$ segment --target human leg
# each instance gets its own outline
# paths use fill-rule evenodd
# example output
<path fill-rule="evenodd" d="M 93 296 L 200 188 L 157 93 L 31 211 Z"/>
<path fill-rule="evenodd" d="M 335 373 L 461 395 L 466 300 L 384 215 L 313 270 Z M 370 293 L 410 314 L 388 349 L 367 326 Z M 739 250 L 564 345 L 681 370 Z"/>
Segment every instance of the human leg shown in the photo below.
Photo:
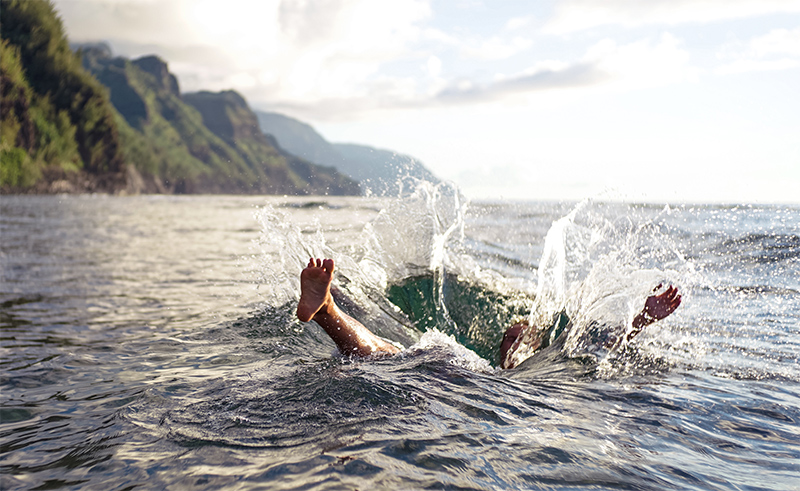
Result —
<path fill-rule="evenodd" d="M 333 340 L 342 354 L 364 356 L 380 353 L 391 354 L 398 353 L 399 349 L 375 335 L 359 322 L 341 311 L 336 305 L 330 292 L 331 284 L 335 267 L 333 259 L 315 259 L 311 258 L 307 266 L 301 273 L 301 297 L 298 303 L 297 312 L 298 319 L 304 322 L 312 320 L 318 323 Z"/>

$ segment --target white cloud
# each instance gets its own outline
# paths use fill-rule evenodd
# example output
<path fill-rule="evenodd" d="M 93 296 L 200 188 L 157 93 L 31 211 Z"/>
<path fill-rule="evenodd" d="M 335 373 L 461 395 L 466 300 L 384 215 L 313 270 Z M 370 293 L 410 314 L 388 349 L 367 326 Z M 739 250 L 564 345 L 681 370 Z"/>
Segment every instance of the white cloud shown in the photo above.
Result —
<path fill-rule="evenodd" d="M 621 25 L 627 27 L 637 27 L 645 25 L 673 25 L 689 23 L 707 23 L 779 13 L 800 13 L 800 0 L 614 0 L 565 0 L 557 5 L 555 14 L 545 27 L 546 31 L 554 33 L 568 33 L 605 25 Z"/>
<path fill-rule="evenodd" d="M 399 75 L 394 82 L 380 71 L 385 64 L 408 59 L 426 60 L 428 55 L 414 51 L 423 34 L 422 26 L 432 14 L 427 0 L 401 0 L 390 2 L 363 0 L 231 0 L 223 5 L 217 0 L 55 0 L 72 41 L 108 40 L 118 54 L 135 57 L 147 54 L 156 54 L 166 59 L 185 91 L 235 89 L 241 91 L 251 103 L 279 103 L 285 105 L 313 105 L 321 101 L 355 99 L 372 96 L 380 87 L 386 90 L 385 97 L 408 92 L 408 80 Z"/>
<path fill-rule="evenodd" d="M 747 44 L 737 43 L 732 43 L 722 48 L 718 54 L 718 58 L 728 61 L 723 65 L 717 68 L 716 73 L 721 74 L 727 74 L 760 71 L 773 71 L 790 69 L 800 66 L 800 28 L 790 30 L 781 28 L 772 30 L 765 35 L 753 38 Z"/>
<path fill-rule="evenodd" d="M 505 30 L 509 31 L 513 31 L 521 29 L 527 27 L 533 23 L 534 19 L 532 16 L 522 16 L 518 17 L 514 17 L 508 20 L 505 26 Z"/>
<path fill-rule="evenodd" d="M 487 73 L 479 64 L 507 60 L 530 50 L 534 40 L 511 33 L 533 21 L 529 15 L 510 19 L 502 33 L 484 38 L 443 31 L 430 25 L 433 13 L 426 0 L 402 0 L 380 3 L 369 0 L 230 0 L 223 9 L 217 0 L 172 0 L 164 3 L 147 0 L 56 0 L 73 40 L 108 40 L 118 53 L 132 57 L 154 53 L 166 59 L 184 91 L 237 89 L 255 106 L 283 109 L 318 121 L 329 116 L 350 117 L 378 109 L 411 108 L 492 101 L 546 90 L 583 87 L 624 80 L 631 86 L 673 82 L 682 78 L 681 65 L 686 59 L 674 39 L 666 36 L 655 46 L 645 41 L 621 46 L 606 40 L 592 47 L 581 60 L 528 61 L 528 69 L 497 77 L 488 83 L 473 79 L 474 75 L 443 78 L 443 57 L 458 55 L 477 64 L 474 73 Z M 391 66 L 410 62 L 423 67 L 428 78 L 391 70 Z"/>
<path fill-rule="evenodd" d="M 483 85 L 467 80 L 456 80 L 438 94 L 437 99 L 442 102 L 459 104 L 497 101 L 504 98 L 558 89 L 574 89 L 603 86 L 626 90 L 662 86 L 690 80 L 694 77 L 694 71 L 689 64 L 689 54 L 681 45 L 680 40 L 665 32 L 656 42 L 646 40 L 620 45 L 609 39 L 603 40 L 590 47 L 582 59 L 570 62 L 552 60 L 539 62 L 519 73 L 509 76 L 499 75 L 493 83 Z"/>
<path fill-rule="evenodd" d="M 800 27 L 793 30 L 783 29 L 776 29 L 765 35 L 752 40 L 749 47 L 748 54 L 755 57 L 763 57 L 776 54 L 781 55 L 788 55 L 800 57 Z"/>
<path fill-rule="evenodd" d="M 466 45 L 462 47 L 462 52 L 465 57 L 481 60 L 499 60 L 509 58 L 530 48 L 534 44 L 531 39 L 520 36 L 508 40 L 498 37 L 493 37 L 485 40 L 481 40 L 473 45 Z"/>
<path fill-rule="evenodd" d="M 471 36 L 449 34 L 441 30 L 428 27 L 423 32 L 423 38 L 431 44 L 433 48 L 447 47 L 455 49 L 464 58 L 481 61 L 506 59 L 528 50 L 534 44 L 531 38 L 518 35 L 510 38 L 506 36 L 494 36 L 487 38 Z"/>
<path fill-rule="evenodd" d="M 493 83 L 481 85 L 468 80 L 457 80 L 438 94 L 436 100 L 444 103 L 455 104 L 463 104 L 492 102 L 515 96 L 548 90 L 572 88 L 599 84 L 607 79 L 608 75 L 593 64 L 585 63 L 577 63 L 570 65 L 560 63 L 544 62 L 513 76 L 499 76 Z"/>
<path fill-rule="evenodd" d="M 751 72 L 780 71 L 790 69 L 800 66 L 800 60 L 784 58 L 777 60 L 752 60 L 744 59 L 735 61 L 722 66 L 715 70 L 716 74 L 725 75 Z"/>
<path fill-rule="evenodd" d="M 438 78 L 441 73 L 442 63 L 440 58 L 436 56 L 432 55 L 428 58 L 426 65 L 427 70 L 429 75 L 434 78 Z"/>
<path fill-rule="evenodd" d="M 595 64 L 601 70 L 612 75 L 616 83 L 625 87 L 635 89 L 667 85 L 690 80 L 694 77 L 694 71 L 689 64 L 689 53 L 681 46 L 681 42 L 669 33 L 663 33 L 655 44 L 652 40 L 643 40 L 623 45 L 619 45 L 610 39 L 601 41 L 589 49 L 585 58 L 587 62 Z"/>

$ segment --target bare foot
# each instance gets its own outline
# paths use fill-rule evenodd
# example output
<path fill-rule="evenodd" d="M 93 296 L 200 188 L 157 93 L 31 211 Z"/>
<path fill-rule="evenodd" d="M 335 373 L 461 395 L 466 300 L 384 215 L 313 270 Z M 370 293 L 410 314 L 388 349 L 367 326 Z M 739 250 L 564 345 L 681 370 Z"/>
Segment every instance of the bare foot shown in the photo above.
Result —
<path fill-rule="evenodd" d="M 541 347 L 547 330 L 538 329 L 530 330 L 528 320 L 523 320 L 522 322 L 515 324 L 505 332 L 500 348 L 500 354 L 501 368 L 507 369 L 515 367 L 524 360 L 514 359 L 515 352 L 521 348 L 524 334 L 524 339 L 526 350 L 532 353 Z"/>
<path fill-rule="evenodd" d="M 297 312 L 298 319 L 304 322 L 310 321 L 323 308 L 333 303 L 330 290 L 334 269 L 334 261 L 331 259 L 315 259 L 311 258 L 308 265 L 300 274 L 301 286 L 301 297 L 298 303 Z"/>
<path fill-rule="evenodd" d="M 681 303 L 681 296 L 678 292 L 678 288 L 670 285 L 667 290 L 658 295 L 652 295 L 647 298 L 642 312 L 635 317 L 632 323 L 633 330 L 627 336 L 628 342 L 637 335 L 647 326 L 668 316 L 676 310 Z M 661 283 L 653 289 L 654 293 L 662 287 Z"/>
<path fill-rule="evenodd" d="M 654 321 L 663 319 L 675 311 L 681 303 L 681 295 L 679 295 L 677 287 L 670 285 L 665 292 L 658 295 L 653 295 L 647 298 L 643 312 L 645 316 Z M 654 292 L 661 288 L 661 283 L 654 290 Z"/>
<path fill-rule="evenodd" d="M 330 259 L 315 259 L 311 258 L 307 267 L 301 273 L 301 297 L 298 303 L 297 312 L 298 319 L 304 322 L 314 320 L 333 340 L 342 354 L 364 356 L 380 353 L 387 354 L 393 354 L 399 352 L 398 348 L 377 336 L 355 319 L 345 314 L 338 309 L 331 294 L 331 285 L 334 269 L 334 261 Z"/>

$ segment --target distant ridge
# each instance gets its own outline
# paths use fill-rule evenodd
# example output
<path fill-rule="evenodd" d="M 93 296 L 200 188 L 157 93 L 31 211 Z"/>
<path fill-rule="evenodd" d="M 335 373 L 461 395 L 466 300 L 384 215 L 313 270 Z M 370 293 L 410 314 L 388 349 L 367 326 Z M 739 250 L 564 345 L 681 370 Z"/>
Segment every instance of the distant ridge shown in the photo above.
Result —
<path fill-rule="evenodd" d="M 359 184 L 332 169 L 318 166 L 278 151 L 259 129 L 257 119 L 242 96 L 233 91 L 188 93 L 181 94 L 177 80 L 164 61 L 155 56 L 147 56 L 133 60 L 109 56 L 110 51 L 99 45 L 81 46 L 84 67 L 109 89 L 111 103 L 131 129 L 121 132 L 122 137 L 136 153 L 134 161 L 141 175 L 145 191 L 185 193 L 306 194 L 359 194 Z"/>
<path fill-rule="evenodd" d="M 379 149 L 363 145 L 348 143 L 331 144 L 309 124 L 279 113 L 255 111 L 262 131 L 273 136 L 277 141 L 280 147 L 293 154 L 318 164 L 332 166 L 349 177 L 360 182 L 363 193 L 380 196 L 397 195 L 400 191 L 400 181 L 409 177 L 438 183 L 439 179 L 418 160 L 410 156 L 398 154 L 390 150 Z"/>
<path fill-rule="evenodd" d="M 263 132 L 274 136 L 282 148 L 291 153 L 315 163 L 338 166 L 342 163 L 343 158 L 335 148 L 310 125 L 293 118 L 278 113 L 255 111 L 260 127 Z"/>
<path fill-rule="evenodd" d="M 400 192 L 401 181 L 405 178 L 410 177 L 438 184 L 439 179 L 419 161 L 413 157 L 388 150 L 375 148 L 363 145 L 348 143 L 336 143 L 332 146 L 342 157 L 342 162 L 337 168 L 348 176 L 361 182 L 363 188 L 368 189 L 377 196 L 396 195 Z"/>
<path fill-rule="evenodd" d="M 108 43 L 69 44 L 62 24 L 50 0 L 0 0 L 3 24 L 0 37 L 0 193 L 205 193 L 323 195 L 328 194 L 359 195 L 359 183 L 330 167 L 320 166 L 276 149 L 275 140 L 262 134 L 256 117 L 241 96 L 234 92 L 181 94 L 177 79 L 169 70 L 167 63 L 155 55 L 132 60 L 113 56 Z"/>

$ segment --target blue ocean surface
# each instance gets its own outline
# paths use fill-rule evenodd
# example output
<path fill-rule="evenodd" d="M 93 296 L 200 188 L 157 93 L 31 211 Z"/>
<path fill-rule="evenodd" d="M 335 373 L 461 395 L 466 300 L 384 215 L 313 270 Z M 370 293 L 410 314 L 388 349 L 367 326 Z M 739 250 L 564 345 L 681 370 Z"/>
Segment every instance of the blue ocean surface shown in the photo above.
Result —
<path fill-rule="evenodd" d="M 419 184 L 399 198 L 169 196 L 0 196 L 0 487 L 4 489 L 480 489 L 797 490 L 800 483 L 800 207 L 772 205 L 664 205 L 611 202 L 469 202 L 452 186 Z M 317 324 L 299 322 L 293 314 L 299 294 L 299 273 L 310 257 L 333 257 L 337 262 L 336 283 L 347 303 L 341 306 L 375 332 L 405 349 L 401 354 L 378 359 L 342 357 Z M 544 351 L 523 350 L 526 360 L 513 370 L 498 369 L 497 348 L 505 328 L 523 319 L 540 326 L 564 313 L 572 320 L 557 342 Z M 624 334 L 654 288 L 677 285 L 684 301 L 676 312 L 613 350 L 593 343 L 598 325 Z"/>

